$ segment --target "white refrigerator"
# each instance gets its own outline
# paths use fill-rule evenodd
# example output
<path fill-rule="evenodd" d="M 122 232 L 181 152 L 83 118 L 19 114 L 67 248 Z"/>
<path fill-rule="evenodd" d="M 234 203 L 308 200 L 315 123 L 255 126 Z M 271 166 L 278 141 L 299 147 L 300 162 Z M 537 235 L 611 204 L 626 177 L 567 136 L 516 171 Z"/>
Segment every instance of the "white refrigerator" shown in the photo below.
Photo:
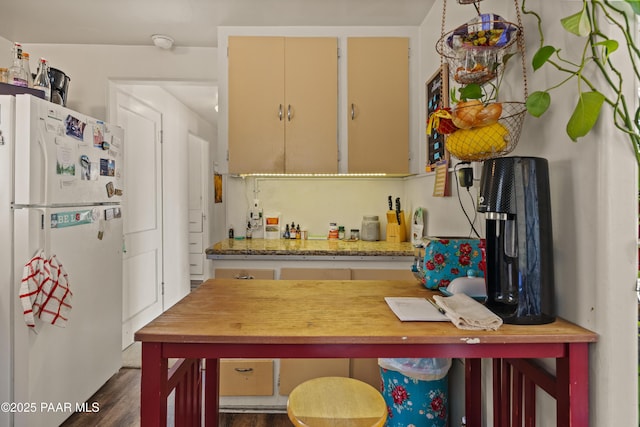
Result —
<path fill-rule="evenodd" d="M 58 426 L 75 411 L 99 411 L 97 404 L 82 405 L 121 367 L 122 301 L 122 264 L 123 242 L 121 204 L 123 189 L 123 133 L 121 129 L 58 105 L 27 95 L 0 95 L 0 344 L 0 426 Z M 40 251 L 44 251 L 44 258 L 55 257 L 65 270 L 72 295 L 67 324 L 63 327 L 36 318 L 34 329 L 25 324 L 24 308 L 19 295 L 25 265 Z"/>

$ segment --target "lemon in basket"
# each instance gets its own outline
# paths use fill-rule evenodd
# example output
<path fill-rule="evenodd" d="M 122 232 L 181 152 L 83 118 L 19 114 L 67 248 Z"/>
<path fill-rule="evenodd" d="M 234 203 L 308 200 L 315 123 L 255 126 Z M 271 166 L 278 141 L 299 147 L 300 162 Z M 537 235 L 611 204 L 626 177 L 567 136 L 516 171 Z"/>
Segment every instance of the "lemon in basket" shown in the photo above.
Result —
<path fill-rule="evenodd" d="M 470 129 L 460 129 L 448 136 L 446 141 L 446 145 L 449 152 L 460 160 L 480 160 L 486 158 L 487 154 L 502 152 L 507 146 L 509 139 L 509 132 L 505 126 L 498 122 L 486 126 L 477 127 Z"/>

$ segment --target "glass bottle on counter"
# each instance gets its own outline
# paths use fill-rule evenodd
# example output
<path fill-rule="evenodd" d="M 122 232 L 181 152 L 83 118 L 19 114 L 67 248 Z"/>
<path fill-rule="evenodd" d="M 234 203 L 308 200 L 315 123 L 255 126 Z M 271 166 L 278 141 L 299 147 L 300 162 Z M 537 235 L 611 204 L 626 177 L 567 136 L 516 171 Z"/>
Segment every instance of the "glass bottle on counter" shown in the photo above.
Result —
<path fill-rule="evenodd" d="M 289 239 L 290 237 L 290 231 L 289 226 L 290 225 L 286 224 L 286 228 L 284 233 L 283 236 L 284 239 Z"/>
<path fill-rule="evenodd" d="M 22 58 L 22 46 L 18 43 L 14 43 L 13 52 L 13 65 L 9 68 L 8 83 L 16 86 L 23 87 L 27 87 L 28 83 L 26 72 L 23 67 Z"/>
<path fill-rule="evenodd" d="M 296 227 L 296 239 L 300 240 L 301 238 L 301 231 L 299 223 Z"/>
<path fill-rule="evenodd" d="M 293 221 L 290 227 L 290 239 L 296 239 L 297 237 L 297 231 L 294 222 Z"/>
<path fill-rule="evenodd" d="M 43 58 L 40 58 L 38 72 L 34 81 L 34 88 L 44 91 L 45 95 L 45 100 L 50 101 L 51 99 L 51 85 L 49 77 L 49 69 L 47 60 Z"/>
<path fill-rule="evenodd" d="M 30 68 L 30 57 L 29 53 L 23 51 L 22 56 L 22 61 L 23 69 L 25 70 L 27 78 L 27 87 L 32 88 L 33 88 L 34 83 L 34 79 Z"/>

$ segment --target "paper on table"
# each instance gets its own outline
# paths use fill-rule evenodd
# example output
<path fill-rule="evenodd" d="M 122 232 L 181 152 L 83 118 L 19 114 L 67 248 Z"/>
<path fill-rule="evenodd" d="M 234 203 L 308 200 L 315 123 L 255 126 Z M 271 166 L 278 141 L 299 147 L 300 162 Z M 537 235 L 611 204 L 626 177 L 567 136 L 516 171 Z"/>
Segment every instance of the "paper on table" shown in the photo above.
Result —
<path fill-rule="evenodd" d="M 413 297 L 386 297 L 385 300 L 396 316 L 402 321 L 451 321 L 445 314 L 443 314 L 425 298 Z"/>

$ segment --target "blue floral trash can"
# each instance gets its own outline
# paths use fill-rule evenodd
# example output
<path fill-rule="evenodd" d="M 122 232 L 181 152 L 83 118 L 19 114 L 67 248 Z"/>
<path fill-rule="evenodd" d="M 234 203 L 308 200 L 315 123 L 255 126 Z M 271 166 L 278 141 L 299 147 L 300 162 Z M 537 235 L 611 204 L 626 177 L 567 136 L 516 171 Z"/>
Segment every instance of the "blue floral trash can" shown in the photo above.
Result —
<path fill-rule="evenodd" d="M 451 366 L 451 359 L 445 358 L 434 358 L 402 359 L 395 358 L 391 359 L 378 359 L 381 373 L 381 392 L 387 404 L 388 416 L 385 427 L 447 427 L 449 403 L 448 394 L 448 372 Z"/>

